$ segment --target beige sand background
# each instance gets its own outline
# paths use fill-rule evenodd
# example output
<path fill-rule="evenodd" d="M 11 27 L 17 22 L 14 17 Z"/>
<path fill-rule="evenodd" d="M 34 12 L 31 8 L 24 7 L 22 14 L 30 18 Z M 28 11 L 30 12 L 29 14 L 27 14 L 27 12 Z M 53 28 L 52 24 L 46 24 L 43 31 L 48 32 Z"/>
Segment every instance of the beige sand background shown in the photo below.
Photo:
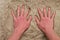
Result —
<path fill-rule="evenodd" d="M 24 4 L 27 11 L 28 7 L 30 7 L 31 10 L 29 15 L 32 15 L 33 19 L 31 23 L 30 27 L 22 36 L 21 40 L 46 40 L 46 38 L 43 33 L 39 30 L 34 20 L 34 15 L 38 15 L 37 12 L 37 8 L 41 8 L 42 9 L 44 7 L 49 8 L 47 7 L 51 7 L 52 12 L 53 11 L 56 11 L 56 15 L 55 20 L 54 29 L 58 36 L 60 36 L 60 0 L 0 0 L 0 40 L 7 40 L 7 39 L 12 33 L 14 28 L 13 27 L 13 19 L 11 15 L 11 8 L 13 8 L 16 13 L 17 5 L 18 5 L 22 6 L 20 5 Z"/>

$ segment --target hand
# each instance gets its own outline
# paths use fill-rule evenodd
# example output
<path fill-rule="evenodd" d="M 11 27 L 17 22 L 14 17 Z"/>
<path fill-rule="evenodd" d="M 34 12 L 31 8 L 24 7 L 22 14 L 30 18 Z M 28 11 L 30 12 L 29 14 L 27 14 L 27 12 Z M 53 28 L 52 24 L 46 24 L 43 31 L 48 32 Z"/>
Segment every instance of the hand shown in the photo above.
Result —
<path fill-rule="evenodd" d="M 14 11 L 12 9 L 12 14 L 14 21 L 14 26 L 15 28 L 13 34 L 7 39 L 10 40 L 19 40 L 19 39 L 25 30 L 28 29 L 32 19 L 31 15 L 27 21 L 27 17 L 29 13 L 29 11 L 27 11 L 25 12 L 24 6 L 23 4 L 21 11 L 20 10 L 20 6 L 18 6 L 17 13 L 17 18 L 14 14 Z"/>
<path fill-rule="evenodd" d="M 43 12 L 39 9 L 38 8 L 38 13 L 40 16 L 40 21 L 37 16 L 35 16 L 36 24 L 37 22 L 38 26 L 44 33 L 49 32 L 53 30 L 54 22 L 55 12 L 51 17 L 51 13 L 50 8 L 48 8 L 48 12 L 47 13 L 45 8 L 44 7 Z"/>
<path fill-rule="evenodd" d="M 28 29 L 32 19 L 31 15 L 27 21 L 27 19 L 28 13 L 29 15 L 29 11 L 26 11 L 25 13 L 24 5 L 23 5 L 21 10 L 20 11 L 20 6 L 18 6 L 17 13 L 17 18 L 14 14 L 14 11 L 12 9 L 12 15 L 14 20 L 14 24 L 15 30 L 20 30 L 20 32 L 23 31 L 23 32 L 27 29 Z"/>

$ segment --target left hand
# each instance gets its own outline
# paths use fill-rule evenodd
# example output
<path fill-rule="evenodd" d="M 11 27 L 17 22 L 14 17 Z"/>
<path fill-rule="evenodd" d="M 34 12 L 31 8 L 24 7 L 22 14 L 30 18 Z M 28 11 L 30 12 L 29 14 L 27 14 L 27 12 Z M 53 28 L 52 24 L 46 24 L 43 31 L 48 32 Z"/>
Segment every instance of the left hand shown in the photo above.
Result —
<path fill-rule="evenodd" d="M 23 32 L 27 29 L 28 29 L 32 19 L 31 15 L 27 21 L 27 17 L 29 13 L 29 11 L 26 11 L 25 13 L 24 5 L 23 5 L 21 10 L 20 11 L 20 6 L 18 6 L 17 13 L 17 18 L 14 14 L 14 11 L 12 9 L 12 15 L 14 20 L 13 24 L 14 23 L 15 30 L 20 30 L 20 32 L 23 31 Z"/>

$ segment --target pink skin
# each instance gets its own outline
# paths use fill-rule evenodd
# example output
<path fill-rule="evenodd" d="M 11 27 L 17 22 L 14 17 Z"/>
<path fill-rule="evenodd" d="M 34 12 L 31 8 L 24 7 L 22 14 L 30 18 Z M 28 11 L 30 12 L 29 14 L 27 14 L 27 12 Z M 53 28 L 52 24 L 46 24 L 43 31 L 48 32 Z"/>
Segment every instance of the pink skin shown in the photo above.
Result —
<path fill-rule="evenodd" d="M 21 36 L 24 33 L 25 30 L 27 30 L 29 28 L 29 25 L 30 25 L 32 18 L 31 15 L 27 21 L 27 17 L 29 13 L 28 11 L 26 13 L 24 8 L 24 6 L 22 6 L 22 9 L 20 10 L 20 6 L 19 5 L 17 10 L 17 17 L 14 15 L 14 11 L 12 10 L 12 15 L 14 20 L 14 27 L 15 28 L 13 34 L 9 38 L 8 40 L 19 40 L 20 37 L 21 37 Z M 50 8 L 49 8 L 47 13 L 45 8 L 43 9 L 43 14 L 42 11 L 40 9 L 38 9 L 38 13 L 40 16 L 41 17 L 41 20 L 39 20 L 37 16 L 35 16 L 36 23 L 38 24 L 39 29 L 41 29 L 46 35 L 49 40 L 60 40 L 60 38 L 56 35 L 56 33 L 54 32 L 54 30 L 53 30 L 53 26 L 55 26 L 53 25 L 54 24 L 54 17 L 55 17 L 55 13 L 52 16 L 50 15 L 51 12 L 50 12 Z M 48 13 L 48 14 L 47 14 Z M 44 14 L 44 15 L 43 15 Z"/>
<path fill-rule="evenodd" d="M 38 26 L 38 28 L 42 30 L 46 35 L 49 40 L 60 40 L 59 38 L 54 31 L 53 28 L 54 24 L 53 26 L 54 23 L 54 20 L 55 14 L 54 12 L 52 16 L 51 16 L 50 12 L 51 14 L 50 8 L 48 8 L 48 12 L 47 13 L 45 7 L 42 12 L 38 7 L 38 13 L 40 16 L 40 21 L 39 19 L 36 15 L 35 18 L 35 20 Z"/>
<path fill-rule="evenodd" d="M 20 11 L 20 6 L 18 6 L 17 13 L 17 18 L 14 14 L 14 11 L 12 9 L 12 14 L 14 21 L 14 26 L 15 28 L 13 33 L 8 40 L 18 40 L 24 32 L 24 31 L 28 29 L 32 19 L 31 15 L 27 21 L 27 17 L 29 13 L 29 11 L 26 11 L 25 13 L 24 5 L 22 5 L 22 9 Z"/>
<path fill-rule="evenodd" d="M 49 30 L 53 30 L 53 22 L 55 14 L 55 12 L 51 17 L 50 12 L 50 7 L 48 10 L 48 15 L 47 13 L 45 8 L 44 7 L 43 12 L 39 9 L 38 10 L 38 14 L 39 14 L 41 19 L 40 20 L 36 17 L 38 16 L 35 16 L 35 19 L 37 23 L 39 28 L 44 32 L 48 31 Z M 43 14 L 44 14 L 44 15 L 43 16 Z"/>

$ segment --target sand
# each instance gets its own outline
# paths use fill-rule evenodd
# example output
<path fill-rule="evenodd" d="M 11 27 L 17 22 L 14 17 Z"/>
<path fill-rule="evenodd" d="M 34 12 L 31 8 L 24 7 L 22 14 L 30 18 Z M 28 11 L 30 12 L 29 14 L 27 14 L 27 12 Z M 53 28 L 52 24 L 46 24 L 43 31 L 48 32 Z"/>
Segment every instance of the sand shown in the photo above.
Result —
<path fill-rule="evenodd" d="M 0 40 L 7 40 L 8 38 L 12 33 L 14 29 L 13 24 L 13 18 L 11 14 L 11 8 L 13 8 L 16 14 L 17 7 L 19 4 L 21 8 L 22 4 L 26 5 L 25 6 L 25 10 L 29 9 L 28 8 L 29 6 L 31 10 L 29 15 L 32 15 L 33 19 L 29 28 L 26 32 L 25 31 L 21 38 L 20 40 L 47 40 L 43 32 L 40 30 L 39 29 L 37 26 L 35 21 L 34 20 L 34 15 L 38 15 L 37 12 L 38 14 L 37 9 L 38 8 L 40 8 L 42 10 L 45 6 L 47 10 L 50 6 L 52 12 L 55 12 L 56 10 L 56 14 L 54 26 L 54 30 L 59 37 L 60 35 L 60 0 L 0 0 Z"/>

